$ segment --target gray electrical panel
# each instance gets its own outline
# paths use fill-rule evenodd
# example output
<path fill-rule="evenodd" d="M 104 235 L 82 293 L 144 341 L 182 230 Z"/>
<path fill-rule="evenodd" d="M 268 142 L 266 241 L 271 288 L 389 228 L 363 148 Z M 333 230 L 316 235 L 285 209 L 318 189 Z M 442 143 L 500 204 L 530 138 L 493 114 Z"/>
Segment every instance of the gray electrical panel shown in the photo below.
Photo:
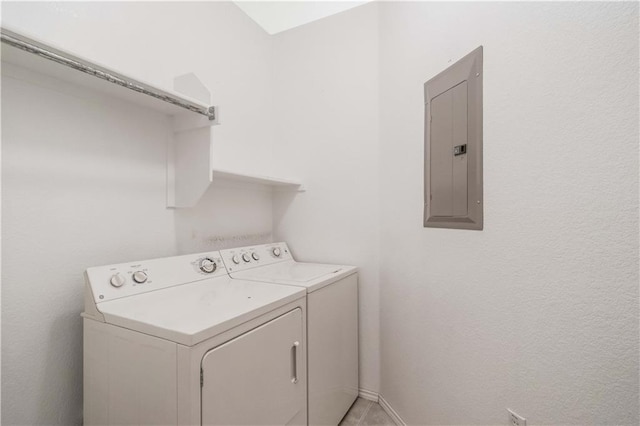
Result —
<path fill-rule="evenodd" d="M 472 52 L 424 84 L 425 106 L 425 141 L 424 182 L 425 194 L 423 223 L 425 227 L 449 228 L 483 230 L 482 137 L 482 45 Z"/>

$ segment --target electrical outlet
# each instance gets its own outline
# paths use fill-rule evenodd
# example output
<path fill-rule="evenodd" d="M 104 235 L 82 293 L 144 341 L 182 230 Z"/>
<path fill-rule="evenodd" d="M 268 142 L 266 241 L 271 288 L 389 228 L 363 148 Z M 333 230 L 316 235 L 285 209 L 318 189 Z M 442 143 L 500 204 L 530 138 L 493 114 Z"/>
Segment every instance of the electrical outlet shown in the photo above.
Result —
<path fill-rule="evenodd" d="M 511 410 L 507 408 L 508 414 L 508 422 L 509 426 L 526 426 L 526 419 L 520 416 Z"/>

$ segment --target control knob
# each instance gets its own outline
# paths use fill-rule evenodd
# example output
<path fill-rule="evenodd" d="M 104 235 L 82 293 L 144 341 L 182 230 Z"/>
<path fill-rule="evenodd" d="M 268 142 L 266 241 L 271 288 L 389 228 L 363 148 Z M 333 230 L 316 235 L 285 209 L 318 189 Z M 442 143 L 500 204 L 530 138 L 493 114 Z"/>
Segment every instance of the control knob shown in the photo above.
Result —
<path fill-rule="evenodd" d="M 232 260 L 235 264 L 239 264 L 240 263 L 240 259 L 239 259 L 238 255 L 233 255 Z"/>
<path fill-rule="evenodd" d="M 118 288 L 125 284 L 126 281 L 124 276 L 120 273 L 115 273 L 110 279 L 110 284 L 115 287 Z"/>
<path fill-rule="evenodd" d="M 244 261 L 245 262 L 250 262 L 251 260 L 251 258 L 249 254 L 248 253 L 244 253 L 242 256 L 242 258 Z"/>
<path fill-rule="evenodd" d="M 210 258 L 205 258 L 201 260 L 200 261 L 200 265 L 199 263 L 200 270 L 204 272 L 209 274 L 214 272 L 216 270 L 217 266 L 214 260 Z"/>
<path fill-rule="evenodd" d="M 257 261 L 261 258 L 260 257 L 257 252 L 253 252 L 252 254 L 252 258 Z"/>
<path fill-rule="evenodd" d="M 144 283 L 147 281 L 147 277 L 148 278 L 146 273 L 142 271 L 137 271 L 132 274 L 132 276 L 133 280 L 137 283 Z"/>
<path fill-rule="evenodd" d="M 272 252 L 274 256 L 279 257 L 280 257 L 281 253 L 281 251 L 279 247 L 274 247 L 276 248 L 273 248 Z"/>

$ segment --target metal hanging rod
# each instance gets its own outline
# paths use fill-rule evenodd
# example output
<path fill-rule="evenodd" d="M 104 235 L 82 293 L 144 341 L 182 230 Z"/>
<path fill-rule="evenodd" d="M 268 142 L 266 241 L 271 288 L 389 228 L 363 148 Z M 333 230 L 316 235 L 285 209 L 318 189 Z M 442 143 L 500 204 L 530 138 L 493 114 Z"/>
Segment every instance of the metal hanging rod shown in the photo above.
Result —
<path fill-rule="evenodd" d="M 6 44 L 49 60 L 120 86 L 174 105 L 205 116 L 212 121 L 216 121 L 216 108 L 213 106 L 206 107 L 164 91 L 134 80 L 102 67 L 83 60 L 79 58 L 40 43 L 2 28 L 1 31 L 1 41 Z"/>

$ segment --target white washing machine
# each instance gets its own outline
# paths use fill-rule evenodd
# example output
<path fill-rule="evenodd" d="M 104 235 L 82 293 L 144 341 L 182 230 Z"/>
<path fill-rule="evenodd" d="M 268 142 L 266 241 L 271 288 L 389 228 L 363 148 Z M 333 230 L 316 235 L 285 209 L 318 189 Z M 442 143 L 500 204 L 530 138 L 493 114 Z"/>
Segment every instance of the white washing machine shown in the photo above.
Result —
<path fill-rule="evenodd" d="M 294 288 L 304 288 L 307 293 L 307 317 L 308 419 L 309 425 L 337 425 L 358 396 L 358 311 L 357 268 L 352 266 L 305 263 L 295 261 L 285 242 L 223 250 L 220 252 L 229 273 L 234 279 L 260 281 L 266 285 L 281 284 Z"/>
<path fill-rule="evenodd" d="M 218 252 L 213 252 L 90 268 L 86 272 L 84 327 L 84 425 L 91 425 L 201 425 L 303 425 L 307 423 L 306 380 L 306 292 L 301 288 L 230 279 Z"/>

